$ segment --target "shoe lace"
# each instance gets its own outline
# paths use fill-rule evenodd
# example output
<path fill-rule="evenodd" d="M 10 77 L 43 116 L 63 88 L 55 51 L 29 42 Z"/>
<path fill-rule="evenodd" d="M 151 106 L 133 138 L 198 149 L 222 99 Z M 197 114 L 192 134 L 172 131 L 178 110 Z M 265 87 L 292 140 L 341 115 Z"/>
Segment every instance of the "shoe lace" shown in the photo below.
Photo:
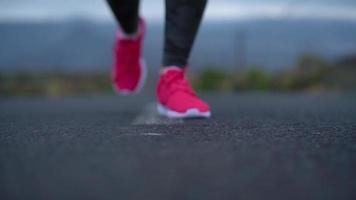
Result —
<path fill-rule="evenodd" d="M 196 95 L 192 87 L 189 82 L 186 78 L 184 72 L 177 72 L 175 73 L 170 73 L 165 80 L 165 81 L 169 88 L 171 88 L 171 92 L 182 91 L 194 96 L 196 96 Z"/>

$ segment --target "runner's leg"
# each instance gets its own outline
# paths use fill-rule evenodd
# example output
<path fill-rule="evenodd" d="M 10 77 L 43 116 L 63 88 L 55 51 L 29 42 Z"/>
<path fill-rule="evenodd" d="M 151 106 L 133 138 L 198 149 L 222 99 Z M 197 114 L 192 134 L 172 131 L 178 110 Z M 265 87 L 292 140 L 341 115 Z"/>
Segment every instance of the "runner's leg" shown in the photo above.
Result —
<path fill-rule="evenodd" d="M 190 52 L 196 36 L 202 17 L 203 13 L 205 9 L 207 0 L 166 0 L 165 3 L 166 3 L 165 30 L 164 48 L 163 59 L 163 66 L 167 67 L 172 66 L 185 67 L 187 64 Z"/>
<path fill-rule="evenodd" d="M 107 0 L 107 1 L 111 8 L 117 20 L 125 33 L 130 34 L 132 34 L 136 32 L 139 18 L 139 0 Z"/>

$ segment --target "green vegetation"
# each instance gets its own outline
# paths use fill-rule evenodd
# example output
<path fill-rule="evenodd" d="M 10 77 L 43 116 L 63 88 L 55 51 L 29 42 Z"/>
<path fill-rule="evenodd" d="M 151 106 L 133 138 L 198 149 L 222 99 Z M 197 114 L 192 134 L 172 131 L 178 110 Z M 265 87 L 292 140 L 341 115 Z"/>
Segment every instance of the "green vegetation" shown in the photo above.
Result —
<path fill-rule="evenodd" d="M 8 74 L 0 74 L 0 95 L 3 96 L 47 96 L 52 97 L 72 95 L 92 94 L 97 93 L 112 93 L 110 78 L 107 74 L 84 74 L 49 73 L 39 73 L 35 74 L 23 73 L 10 73 Z"/>
<path fill-rule="evenodd" d="M 201 91 L 225 91 L 229 92 L 242 91 L 310 91 L 316 92 L 331 91 L 356 91 L 356 58 L 347 59 L 342 62 L 331 64 L 320 57 L 309 55 L 303 55 L 298 60 L 293 68 L 285 71 L 277 72 L 267 72 L 257 67 L 250 67 L 246 70 L 229 72 L 217 70 L 220 67 L 208 67 L 201 73 L 191 76 L 193 87 Z M 112 94 L 112 89 L 110 77 L 107 73 L 94 73 L 90 74 L 66 73 L 0 73 L 0 96 L 46 96 L 53 97 L 71 95 L 94 94 Z"/>
<path fill-rule="evenodd" d="M 295 67 L 290 70 L 279 72 L 269 73 L 257 67 L 251 67 L 247 70 L 233 72 L 219 71 L 217 66 L 215 69 L 210 68 L 204 71 L 200 74 L 192 77 L 194 87 L 199 90 L 206 91 L 218 90 L 219 91 L 245 91 L 249 90 L 260 91 L 317 91 L 315 92 L 335 90 L 339 91 L 348 90 L 356 90 L 356 66 L 354 63 L 348 64 L 331 64 L 322 58 L 320 57 L 309 55 L 304 55 L 299 58 Z"/>

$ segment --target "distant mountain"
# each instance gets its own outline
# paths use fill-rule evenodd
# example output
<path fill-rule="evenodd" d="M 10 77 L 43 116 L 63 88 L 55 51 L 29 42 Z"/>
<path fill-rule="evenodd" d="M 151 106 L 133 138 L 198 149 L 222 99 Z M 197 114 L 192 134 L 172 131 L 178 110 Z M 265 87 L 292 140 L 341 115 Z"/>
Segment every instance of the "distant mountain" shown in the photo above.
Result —
<path fill-rule="evenodd" d="M 217 66 L 230 69 L 247 65 L 256 65 L 272 70 L 276 70 L 286 67 L 291 67 L 299 55 L 305 53 L 311 53 L 323 56 L 330 60 L 333 60 L 344 55 L 356 54 L 356 22 L 305 20 L 292 20 L 262 20 L 238 22 L 206 23 L 202 26 L 192 53 L 191 62 L 192 68 L 197 70 L 206 65 Z M 115 24 L 109 23 L 95 23 L 84 20 L 60 21 L 50 23 L 0 23 L 0 70 L 25 70 L 68 71 L 72 70 L 81 71 L 97 71 L 110 70 Z M 159 24 L 149 24 L 147 36 L 145 40 L 145 47 L 144 52 L 149 66 L 155 68 L 159 67 L 162 54 L 163 42 L 163 27 Z"/>

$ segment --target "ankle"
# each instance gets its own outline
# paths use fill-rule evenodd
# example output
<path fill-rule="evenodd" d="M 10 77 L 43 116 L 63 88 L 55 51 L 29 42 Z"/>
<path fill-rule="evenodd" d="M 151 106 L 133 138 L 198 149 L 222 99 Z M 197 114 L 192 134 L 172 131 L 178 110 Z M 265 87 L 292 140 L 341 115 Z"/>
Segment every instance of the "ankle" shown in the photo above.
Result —
<path fill-rule="evenodd" d="M 125 33 L 123 30 L 119 30 L 117 33 L 117 37 L 121 39 L 124 39 L 135 40 L 137 37 L 138 39 L 139 31 L 135 30 L 137 31 L 130 33 Z"/>
<path fill-rule="evenodd" d="M 123 29 L 123 28 L 119 26 L 117 33 L 117 37 L 119 38 L 132 40 L 136 40 L 140 35 L 144 34 L 145 30 L 145 23 L 143 19 L 141 18 L 140 18 L 137 24 L 136 30 L 128 32 Z"/>

